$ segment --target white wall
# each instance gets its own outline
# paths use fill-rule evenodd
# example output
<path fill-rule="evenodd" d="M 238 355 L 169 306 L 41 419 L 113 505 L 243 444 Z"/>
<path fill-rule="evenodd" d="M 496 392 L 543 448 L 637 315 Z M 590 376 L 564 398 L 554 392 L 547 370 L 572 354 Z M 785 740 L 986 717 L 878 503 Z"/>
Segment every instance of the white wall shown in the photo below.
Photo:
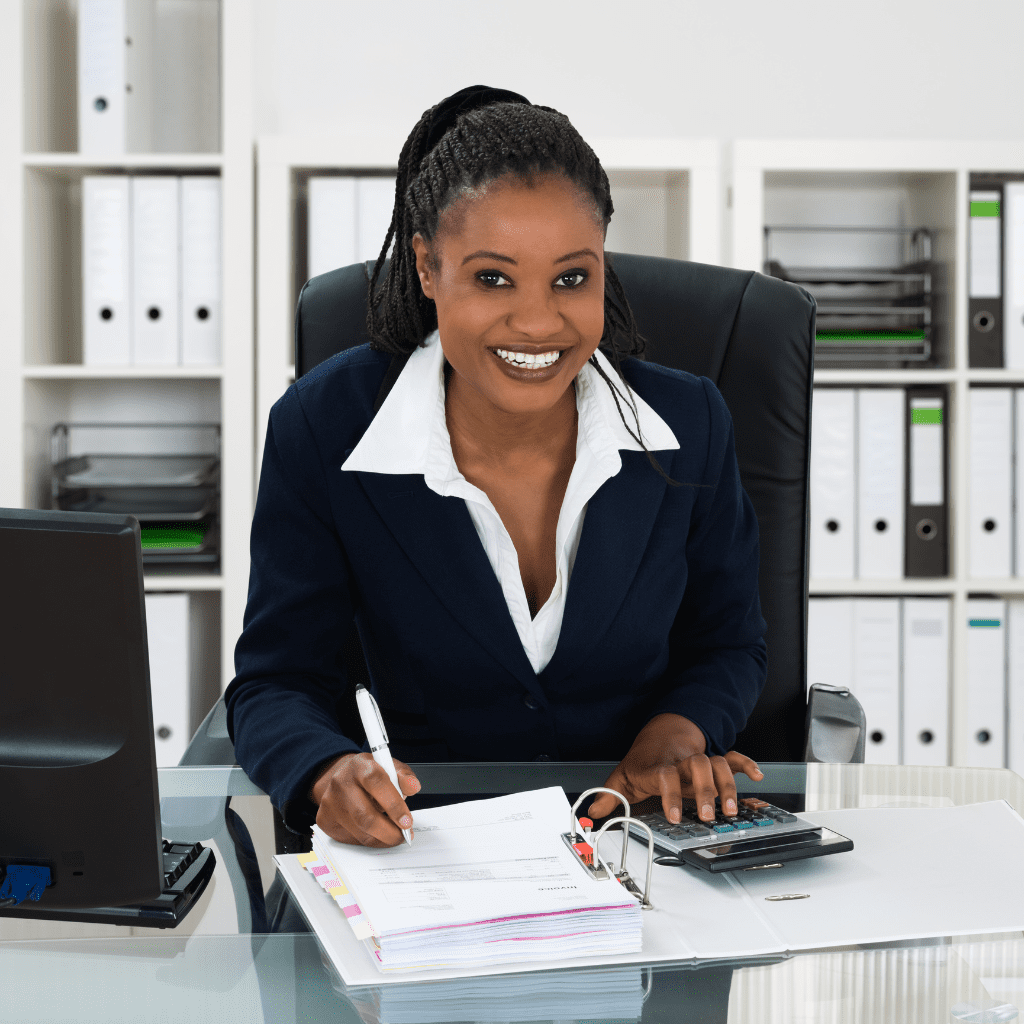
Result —
<path fill-rule="evenodd" d="M 256 18 L 255 87 L 257 133 L 294 133 L 334 126 L 359 129 L 384 121 L 408 133 L 425 109 L 464 86 L 478 83 L 512 89 L 568 115 L 583 135 L 716 137 L 1017 138 L 1024 136 L 1024 58 L 1024 1 L 1016 0 L 484 0 L 253 0 Z"/>

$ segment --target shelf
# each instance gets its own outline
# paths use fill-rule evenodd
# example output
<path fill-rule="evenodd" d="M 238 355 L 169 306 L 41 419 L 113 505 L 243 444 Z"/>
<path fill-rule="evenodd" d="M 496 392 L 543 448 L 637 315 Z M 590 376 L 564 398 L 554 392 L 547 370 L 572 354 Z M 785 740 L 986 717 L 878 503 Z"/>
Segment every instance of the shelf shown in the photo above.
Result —
<path fill-rule="evenodd" d="M 219 366 L 148 366 L 86 366 L 79 364 L 55 364 L 51 365 L 29 365 L 24 367 L 22 372 L 25 379 L 93 380 L 110 379 L 219 379 L 224 375 L 223 367 Z"/>
<path fill-rule="evenodd" d="M 958 379 L 959 374 L 956 370 L 923 368 L 919 370 L 900 369 L 896 370 L 866 368 L 862 370 L 856 369 L 820 369 L 816 368 L 814 372 L 814 384 L 844 384 L 857 385 L 861 384 L 906 385 L 953 383 Z"/>
<path fill-rule="evenodd" d="M 82 170 L 113 171 L 129 171 L 135 169 L 190 169 L 219 170 L 223 165 L 223 158 L 220 154 L 188 153 L 129 153 L 105 156 L 72 152 L 60 153 L 42 152 L 22 154 L 22 162 L 25 167 L 44 168 L 72 168 Z"/>
<path fill-rule="evenodd" d="M 146 592 L 183 591 L 223 591 L 223 579 L 220 575 L 206 574 L 189 575 L 184 573 L 179 573 L 163 575 L 155 574 L 152 569 L 147 567 L 144 571 L 144 588 Z"/>
<path fill-rule="evenodd" d="M 1008 385 L 1024 385 L 1024 369 L 988 368 L 973 368 L 966 371 L 967 380 L 971 383 L 992 383 Z"/>
<path fill-rule="evenodd" d="M 809 583 L 809 596 L 848 595 L 891 595 L 895 596 L 924 594 L 952 595 L 958 588 L 958 582 L 951 578 L 925 578 L 882 580 L 872 579 L 812 579 Z M 1021 580 L 1022 589 L 1024 593 L 1024 580 Z"/>

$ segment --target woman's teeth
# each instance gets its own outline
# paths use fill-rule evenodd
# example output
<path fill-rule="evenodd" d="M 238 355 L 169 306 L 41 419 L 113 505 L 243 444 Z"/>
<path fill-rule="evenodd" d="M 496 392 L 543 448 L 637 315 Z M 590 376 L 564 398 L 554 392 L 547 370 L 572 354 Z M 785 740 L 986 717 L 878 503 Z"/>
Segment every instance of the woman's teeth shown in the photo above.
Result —
<path fill-rule="evenodd" d="M 504 350 L 496 350 L 497 354 L 505 361 L 513 365 L 522 366 L 529 368 L 541 368 L 549 366 L 555 362 L 561 355 L 560 350 L 536 355 L 517 352 L 511 352 Z"/>

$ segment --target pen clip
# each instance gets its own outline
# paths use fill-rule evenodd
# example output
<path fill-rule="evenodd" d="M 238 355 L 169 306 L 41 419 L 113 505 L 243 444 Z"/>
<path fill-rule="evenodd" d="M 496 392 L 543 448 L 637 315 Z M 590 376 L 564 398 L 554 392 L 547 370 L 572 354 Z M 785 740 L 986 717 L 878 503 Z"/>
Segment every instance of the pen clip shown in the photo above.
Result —
<path fill-rule="evenodd" d="M 367 690 L 367 694 L 377 719 L 383 739 L 384 745 L 389 745 L 389 738 L 377 703 L 371 692 Z"/>

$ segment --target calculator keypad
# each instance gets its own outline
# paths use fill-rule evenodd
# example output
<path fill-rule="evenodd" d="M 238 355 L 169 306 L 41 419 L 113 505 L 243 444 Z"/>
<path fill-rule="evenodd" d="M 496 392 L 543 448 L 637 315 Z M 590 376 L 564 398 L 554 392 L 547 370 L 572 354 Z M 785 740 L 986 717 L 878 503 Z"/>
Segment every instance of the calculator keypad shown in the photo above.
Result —
<path fill-rule="evenodd" d="M 661 812 L 639 816 L 638 820 L 648 825 L 654 834 L 657 847 L 675 852 L 683 848 L 707 845 L 709 841 L 726 839 L 740 841 L 780 831 L 802 831 L 812 829 L 816 826 L 783 809 L 757 798 L 740 798 L 736 815 L 726 815 L 722 813 L 720 801 L 716 800 L 714 820 L 705 822 L 699 816 L 696 806 L 683 806 L 680 823 L 671 823 Z M 646 833 L 634 828 L 632 833 L 642 840 L 646 839 Z"/>

